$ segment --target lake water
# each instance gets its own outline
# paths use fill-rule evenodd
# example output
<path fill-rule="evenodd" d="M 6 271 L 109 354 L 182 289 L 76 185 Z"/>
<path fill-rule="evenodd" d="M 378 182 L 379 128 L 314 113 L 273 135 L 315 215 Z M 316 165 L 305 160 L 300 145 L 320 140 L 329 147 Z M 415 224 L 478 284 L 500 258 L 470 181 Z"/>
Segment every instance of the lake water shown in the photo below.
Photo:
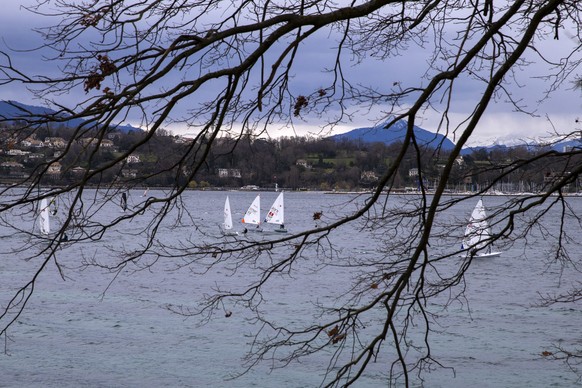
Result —
<path fill-rule="evenodd" d="M 239 378 L 231 378 L 244 370 L 242 359 L 250 347 L 258 326 L 242 305 L 227 304 L 203 326 L 196 317 L 185 317 L 169 310 L 168 306 L 193 307 L 216 288 L 236 292 L 273 259 L 278 258 L 276 249 L 270 259 L 262 253 L 258 262 L 249 257 L 246 268 L 228 260 L 204 273 L 203 261 L 191 263 L 197 257 L 191 246 L 217 243 L 225 197 L 229 195 L 237 230 L 243 229 L 239 222 L 256 192 L 186 192 L 182 203 L 187 212 L 171 211 L 168 223 L 161 225 L 152 250 L 162 254 L 155 259 L 149 255 L 137 265 L 128 265 L 118 275 L 99 267 L 82 265 L 87 262 L 114 263 L 125 253 L 141 248 L 145 228 L 154 214 L 149 210 L 140 217 L 119 224 L 99 241 L 66 246 L 56 252 L 65 279 L 52 261 L 40 276 L 29 305 L 8 331 L 8 338 L 0 337 L 5 354 L 0 354 L 0 387 L 156 387 L 160 386 L 299 387 L 319 386 L 322 382 L 330 353 L 309 356 L 302 362 L 271 371 L 269 362 L 262 363 Z M 549 254 L 560 216 L 553 210 L 541 220 L 544 227 L 533 230 L 531 237 L 508 246 L 501 257 L 473 262 L 466 276 L 464 299 L 449 300 L 448 296 L 438 296 L 428 306 L 438 317 L 430 338 L 432 356 L 444 366 L 422 376 L 426 387 L 571 387 L 581 382 L 565 363 L 541 356 L 558 344 L 569 349 L 582 349 L 579 327 L 582 317 L 579 303 L 535 308 L 541 296 L 580 285 L 580 274 L 570 266 L 553 265 Z M 345 301 L 342 295 L 357 283 L 358 272 L 341 264 L 381 257 L 387 247 L 380 238 L 398 239 L 397 228 L 410 228 L 414 225 L 386 226 L 385 230 L 359 224 L 339 227 L 319 247 L 319 258 L 309 249 L 295 262 L 292 274 L 275 275 L 265 289 L 261 310 L 275 322 L 301 328 L 302 324 L 317 323 L 315 302 L 328 306 Z M 1 225 L 0 230 L 0 306 L 4 307 L 16 288 L 42 263 L 40 257 L 25 260 L 47 245 Z M 285 193 L 286 226 L 292 233 L 314 227 L 313 213 L 323 211 L 320 226 L 354 210 L 364 202 L 364 197 L 315 193 Z M 444 213 L 447 227 L 441 237 L 431 242 L 431 250 L 456 249 L 475 200 L 459 203 Z M 389 366 L 387 357 L 379 357 L 355 387 L 386 386 Z M 580 263 L 580 224 L 567 220 L 567 228 L 575 239 L 565 242 L 574 261 Z M 111 202 L 90 210 L 97 221 L 111 220 L 120 215 L 118 204 Z M 34 219 L 25 210 L 4 219 L 28 232 L 33 231 Z M 277 193 L 261 193 L 263 214 L 275 198 Z M 575 214 L 582 214 L 582 198 L 571 198 L 567 200 Z M 508 199 L 503 197 L 485 197 L 485 204 L 493 208 Z M 411 197 L 401 198 L 389 206 L 394 209 L 406 208 Z M 133 206 L 141 201 L 141 192 L 131 192 L 129 203 Z M 375 312 L 365 324 L 372 329 L 382 314 Z M 445 269 L 455 268 L 459 259 L 451 258 Z M 412 386 L 423 385 L 412 373 Z M 150 197 L 162 194 L 150 189 Z"/>

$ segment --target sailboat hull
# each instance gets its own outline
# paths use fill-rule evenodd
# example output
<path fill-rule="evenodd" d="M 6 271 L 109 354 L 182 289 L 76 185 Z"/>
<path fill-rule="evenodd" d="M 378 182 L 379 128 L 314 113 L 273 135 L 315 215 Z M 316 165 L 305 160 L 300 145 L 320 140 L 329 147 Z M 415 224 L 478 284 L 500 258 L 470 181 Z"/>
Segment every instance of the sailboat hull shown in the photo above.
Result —
<path fill-rule="evenodd" d="M 248 228 L 244 228 L 244 231 L 243 229 L 242 234 L 253 233 L 263 233 L 263 229 L 259 227 L 250 227 Z"/>
<path fill-rule="evenodd" d="M 487 258 L 498 257 L 500 256 L 502 252 L 491 252 L 487 253 L 479 253 L 474 256 L 476 258 Z"/>
<path fill-rule="evenodd" d="M 278 228 L 276 229 L 264 229 L 263 232 L 264 235 L 273 235 L 288 234 L 288 233 L 287 229 L 282 229 Z"/>
<path fill-rule="evenodd" d="M 459 255 L 460 258 L 470 258 L 471 256 L 474 258 L 481 259 L 492 258 L 502 256 L 500 255 L 504 252 L 498 251 L 494 251 L 496 252 L 480 253 L 476 253 L 472 255 L 468 252 Z"/>

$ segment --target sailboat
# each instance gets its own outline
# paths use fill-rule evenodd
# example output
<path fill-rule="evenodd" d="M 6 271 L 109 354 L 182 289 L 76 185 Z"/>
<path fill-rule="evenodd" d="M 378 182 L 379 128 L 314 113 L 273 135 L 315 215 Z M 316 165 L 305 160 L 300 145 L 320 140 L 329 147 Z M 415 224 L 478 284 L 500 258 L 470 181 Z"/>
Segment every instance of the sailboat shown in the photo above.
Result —
<path fill-rule="evenodd" d="M 256 227 L 249 230 L 255 231 L 262 232 L 260 225 L 260 195 L 259 193 L 248 209 L 243 218 L 241 223 L 247 224 L 256 225 Z M 244 232 L 245 234 L 248 230 L 245 226 Z"/>
<path fill-rule="evenodd" d="M 264 222 L 279 225 L 279 227 L 273 231 L 280 233 L 286 233 L 287 231 L 284 226 L 284 195 L 282 191 L 276 199 L 270 209 L 266 216 Z"/>
<path fill-rule="evenodd" d="M 472 213 L 468 224 L 466 228 L 462 248 L 465 249 L 469 249 L 471 256 L 480 258 L 495 257 L 501 255 L 502 252 L 492 250 L 491 237 L 491 230 L 487 218 L 485 208 L 481 199 L 480 198 Z"/>
<path fill-rule="evenodd" d="M 230 205 L 229 198 L 227 195 L 225 202 L 224 209 L 224 213 L 223 234 L 226 235 L 238 235 L 238 232 L 232 230 L 233 228 L 233 223 Z"/>
<path fill-rule="evenodd" d="M 49 205 L 46 198 L 43 198 L 41 201 L 39 211 L 40 209 L 38 220 L 40 232 L 43 236 L 48 236 L 50 232 L 50 214 Z"/>

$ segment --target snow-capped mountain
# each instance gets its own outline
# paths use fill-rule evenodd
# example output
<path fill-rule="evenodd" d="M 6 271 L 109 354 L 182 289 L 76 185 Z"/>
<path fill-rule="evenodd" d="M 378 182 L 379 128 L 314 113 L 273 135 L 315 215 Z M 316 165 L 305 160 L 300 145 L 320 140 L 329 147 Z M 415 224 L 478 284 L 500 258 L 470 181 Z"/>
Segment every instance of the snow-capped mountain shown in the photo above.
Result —
<path fill-rule="evenodd" d="M 527 138 L 527 139 L 508 136 L 501 138 L 493 138 L 483 143 L 488 145 L 468 146 L 463 148 L 460 154 L 469 154 L 476 150 L 485 149 L 489 150 L 500 149 L 524 146 L 531 150 L 542 147 L 548 147 L 556 151 L 561 152 L 573 148 L 582 148 L 582 133 L 579 138 L 575 138 L 571 137 L 567 138 L 545 137 Z M 389 144 L 403 140 L 406 132 L 407 124 L 406 120 L 401 120 L 388 129 L 385 123 L 372 127 L 357 128 L 345 133 L 332 136 L 330 138 L 340 142 L 342 139 L 353 140 L 357 140 L 367 143 L 380 142 L 385 144 Z M 419 144 L 435 148 L 440 145 L 441 149 L 445 151 L 452 150 L 455 144 L 443 135 L 434 133 L 414 125 L 414 131 Z"/>

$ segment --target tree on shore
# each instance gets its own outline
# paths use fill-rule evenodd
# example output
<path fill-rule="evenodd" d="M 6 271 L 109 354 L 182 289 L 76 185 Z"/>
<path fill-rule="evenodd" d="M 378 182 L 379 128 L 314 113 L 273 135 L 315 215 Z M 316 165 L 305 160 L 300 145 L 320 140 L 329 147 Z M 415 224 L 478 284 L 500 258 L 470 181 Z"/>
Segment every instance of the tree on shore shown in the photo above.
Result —
<path fill-rule="evenodd" d="M 547 39 L 562 39 L 568 33 L 580 42 L 581 12 L 578 2 L 570 0 L 481 2 L 369 0 L 347 4 L 328 1 L 294 2 L 155 0 L 144 2 L 117 0 L 84 2 L 40 0 L 30 11 L 47 16 L 47 7 L 58 4 L 50 13 L 55 26 L 39 30 L 46 44 L 38 50 L 59 66 L 60 73 L 27 74 L 9 51 L 1 53 L 0 85 L 23 84 L 59 112 L 51 116 L 22 114 L 30 129 L 63 120 L 63 114 L 85 122 L 76 128 L 67 147 L 13 187 L 0 189 L 2 227 L 16 229 L 11 217 L 42 198 L 70 197 L 66 218 L 47 246 L 30 254 L 43 262 L 0 307 L 0 335 L 4 335 L 26 308 L 36 286 L 38 275 L 54 262 L 60 268 L 59 252 L 64 244 L 78 244 L 102 238 L 149 209 L 155 209 L 155 218 L 135 237 L 142 239 L 139 248 L 118 254 L 116 261 L 86 258 L 83 264 L 100 266 L 117 273 L 130 266 L 155 268 L 158 258 L 175 258 L 177 266 L 202 274 L 216 267 L 261 269 L 238 291 L 217 289 L 198 305 L 171 307 L 178 313 L 210 319 L 226 305 L 242 305 L 270 331 L 261 331 L 249 353 L 249 367 L 265 361 L 281 366 L 333 347 L 322 385 L 350 385 L 366 374 L 374 359 L 388 360 L 388 383 L 410 385 L 413 379 L 440 364 L 431 351 L 430 334 L 436 319 L 430 307 L 433 299 L 447 295 L 448 302 L 463 297 L 462 282 L 474 258 L 470 254 L 444 275 L 442 266 L 469 250 L 436 249 L 430 242 L 449 239 L 450 229 L 462 226 L 443 222 L 441 214 L 451 207 L 481 195 L 513 173 L 541 164 L 561 166 L 537 193 L 507 199 L 492 215 L 496 232 L 489 241 L 507 244 L 528 236 L 549 209 L 557 208 L 564 220 L 578 220 L 562 194 L 563 188 L 577 183 L 582 167 L 580 149 L 544 152 L 491 167 L 488 181 L 472 196 L 460 198 L 444 195 L 461 151 L 473 137 L 488 107 L 496 101 L 509 100 L 518 112 L 528 111 L 511 92 L 531 63 L 551 63 L 546 78 L 550 92 L 566 83 L 580 61 L 580 52 L 576 46 L 563 60 L 548 57 L 541 45 Z M 250 140 L 311 121 L 321 122 L 322 134 L 360 113 L 384 111 L 378 121 L 386 121 L 386 131 L 406 119 L 406 135 L 374 190 L 348 214 L 322 222 L 320 213 L 314 214 L 314 227 L 267 241 L 192 242 L 187 246 L 161 246 L 155 235 L 170 213 L 186 206 L 181 200 L 186 187 L 204 173 L 220 145 L 220 154 L 227 152 L 219 140 L 226 134 L 248 148 L 249 159 L 265 145 Z M 300 276 L 296 270 L 306 258 L 324 278 L 337 251 L 330 242 L 342 227 L 353 224 L 370 231 L 383 248 L 373 257 L 352 258 L 344 263 L 353 270 L 352 286 L 339 297 L 341 305 L 313 305 L 320 315 L 301 327 L 276 321 L 261 309 L 264 292 L 278 275 Z M 106 163 L 94 164 L 98 147 L 85 149 L 86 170 L 67 186 L 50 189 L 39 185 L 52 164 L 66 159 L 76 140 L 91 132 L 98 146 L 107 136 L 107 129 L 123 122 L 130 116 L 147 131 Z M 85 190 L 108 174 L 118 175 L 133 153 L 148 146 L 157 132 L 178 120 L 195 134 L 195 141 L 183 147 L 182 153 L 157 162 L 147 174 L 132 177 L 123 187 L 114 182 L 99 185 L 100 199 L 88 206 Z M 427 195 L 425 175 L 430 168 L 412 128 L 426 116 L 439 123 L 438 132 L 456 139 L 455 147 L 443 161 L 434 193 Z M 369 58 L 397 66 L 412 47 L 423 48 L 429 57 L 420 78 L 379 80 L 384 74 L 364 82 L 355 70 Z M 96 209 L 118 199 L 121 193 L 161 174 L 173 176 L 164 197 L 145 197 L 135 207 L 104 223 Z M 392 187 L 411 157 L 418 169 L 419 195 L 404 208 L 391 208 Z M 545 236 L 555 244 L 552 259 L 563 263 L 576 260 L 565 244 L 576 231 L 560 227 Z M 308 47 L 330 41 L 330 57 L 306 58 Z M 68 92 L 84 96 L 73 106 L 63 107 L 58 98 Z M 554 134 L 562 140 L 579 133 L 574 129 Z M 470 85 L 480 92 L 468 97 L 462 95 L 464 86 Z M 457 120 L 462 103 L 467 113 Z M 307 75 L 315 71 L 319 76 L 316 82 Z M 438 148 L 431 159 L 438 159 L 441 154 Z"/>

